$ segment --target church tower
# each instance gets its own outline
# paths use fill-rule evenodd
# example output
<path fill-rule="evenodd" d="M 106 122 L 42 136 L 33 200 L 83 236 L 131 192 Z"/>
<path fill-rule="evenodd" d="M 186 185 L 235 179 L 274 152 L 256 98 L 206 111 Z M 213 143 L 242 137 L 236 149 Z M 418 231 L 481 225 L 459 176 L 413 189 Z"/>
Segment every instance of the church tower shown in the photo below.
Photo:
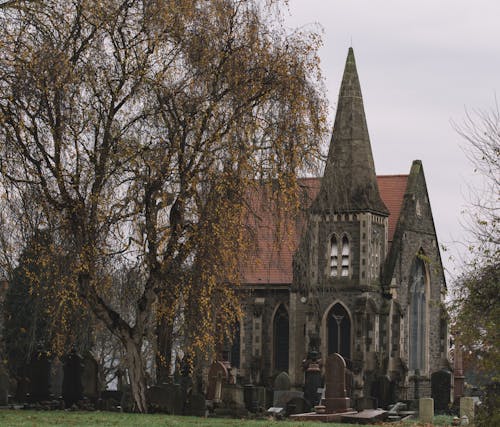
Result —
<path fill-rule="evenodd" d="M 319 350 L 324 356 L 335 352 L 341 354 L 358 378 L 363 378 L 362 367 L 379 352 L 380 308 L 383 303 L 380 280 L 388 244 L 388 220 L 389 212 L 380 195 L 377 181 L 361 91 L 353 49 L 349 48 L 339 95 L 335 120 L 326 166 L 319 190 L 309 209 L 307 225 L 294 258 L 294 288 L 302 297 L 303 304 L 296 305 L 296 312 L 306 325 L 305 338 L 295 337 L 302 347 L 295 349 L 299 352 Z M 321 343 L 313 350 L 315 342 Z"/>
<path fill-rule="evenodd" d="M 320 190 L 310 209 L 311 220 L 317 224 L 320 253 L 318 253 L 316 283 L 325 286 L 332 285 L 336 286 L 365 288 L 379 285 L 381 267 L 387 251 L 387 219 L 389 212 L 381 198 L 379 192 L 359 81 L 353 50 L 350 47 L 348 54 L 338 100 L 336 116 L 324 175 L 322 179 Z"/>

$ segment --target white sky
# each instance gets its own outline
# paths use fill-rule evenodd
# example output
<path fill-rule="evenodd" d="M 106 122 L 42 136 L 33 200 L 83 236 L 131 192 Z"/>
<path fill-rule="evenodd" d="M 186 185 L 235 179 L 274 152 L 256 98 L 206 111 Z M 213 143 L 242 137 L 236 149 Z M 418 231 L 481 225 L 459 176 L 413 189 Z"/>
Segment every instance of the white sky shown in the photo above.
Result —
<path fill-rule="evenodd" d="M 468 185 L 478 180 L 462 149 L 464 142 L 452 127 L 451 122 L 463 123 L 466 110 L 491 109 L 500 93 L 500 0 L 289 0 L 289 11 L 283 12 L 287 27 L 316 30 L 322 33 L 324 45 L 320 51 L 321 63 L 333 122 L 336 102 L 348 48 L 352 41 L 358 69 L 377 174 L 407 174 L 414 159 L 422 160 L 439 240 L 450 249 L 442 255 L 446 268 L 453 274 L 453 264 L 449 259 L 450 254 L 456 257 L 463 248 L 458 242 L 465 240 L 462 211 L 466 203 Z"/>

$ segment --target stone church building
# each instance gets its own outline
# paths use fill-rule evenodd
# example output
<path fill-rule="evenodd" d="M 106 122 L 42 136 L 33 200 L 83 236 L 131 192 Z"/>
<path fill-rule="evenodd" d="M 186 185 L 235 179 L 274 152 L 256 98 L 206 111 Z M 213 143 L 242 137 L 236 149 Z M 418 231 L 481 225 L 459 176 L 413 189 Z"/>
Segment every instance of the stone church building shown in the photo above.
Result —
<path fill-rule="evenodd" d="M 387 383 L 396 399 L 430 396 L 430 375 L 448 367 L 448 338 L 446 314 L 442 305 L 446 286 L 434 223 L 421 161 L 415 159 L 408 174 L 384 176 L 376 175 L 354 55 L 351 47 L 348 54 L 340 90 L 332 138 L 323 178 L 306 178 L 301 180 L 302 218 L 296 221 L 280 243 L 276 244 L 274 214 L 264 205 L 258 207 L 259 217 L 252 220 L 255 231 L 255 253 L 242 268 L 241 296 L 244 312 L 229 356 L 241 379 L 258 384 L 268 384 L 276 373 L 287 371 L 294 387 L 300 389 L 304 383 L 303 361 L 311 351 L 320 352 L 322 358 L 336 351 L 344 357 L 352 376 L 351 397 L 371 396 L 382 383 Z"/>

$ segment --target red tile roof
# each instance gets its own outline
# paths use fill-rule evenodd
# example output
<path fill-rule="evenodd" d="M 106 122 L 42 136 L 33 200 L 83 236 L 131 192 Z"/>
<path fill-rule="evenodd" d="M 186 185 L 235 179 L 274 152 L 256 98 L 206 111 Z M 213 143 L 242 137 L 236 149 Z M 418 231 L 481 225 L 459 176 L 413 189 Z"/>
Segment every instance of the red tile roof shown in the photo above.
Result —
<path fill-rule="evenodd" d="M 251 254 L 241 267 L 241 282 L 248 284 L 290 284 L 293 279 L 292 263 L 294 254 L 298 246 L 304 223 L 304 218 L 301 214 L 296 220 L 287 216 L 278 229 L 276 216 L 262 194 L 254 196 L 253 204 L 257 215 L 249 217 L 248 224 L 252 241 Z M 390 213 L 389 218 L 389 243 L 391 243 L 400 213 L 407 182 L 408 175 L 377 176 L 380 194 Z M 304 190 L 301 200 L 303 209 L 308 207 L 319 191 L 321 178 L 305 178 L 300 180 L 300 185 Z"/>

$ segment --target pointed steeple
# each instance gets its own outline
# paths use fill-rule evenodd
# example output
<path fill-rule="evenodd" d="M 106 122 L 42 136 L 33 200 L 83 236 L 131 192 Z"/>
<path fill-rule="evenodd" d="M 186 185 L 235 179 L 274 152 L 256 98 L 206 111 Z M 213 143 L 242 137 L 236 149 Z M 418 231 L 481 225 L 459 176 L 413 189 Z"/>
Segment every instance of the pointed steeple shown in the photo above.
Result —
<path fill-rule="evenodd" d="M 388 211 L 379 194 L 369 136 L 366 121 L 361 91 L 354 55 L 353 49 L 349 48 L 338 100 L 336 115 L 324 176 L 322 180 L 320 191 L 312 206 L 312 211 L 327 211 L 333 213 L 356 212 L 372 212 L 388 216 Z"/>

